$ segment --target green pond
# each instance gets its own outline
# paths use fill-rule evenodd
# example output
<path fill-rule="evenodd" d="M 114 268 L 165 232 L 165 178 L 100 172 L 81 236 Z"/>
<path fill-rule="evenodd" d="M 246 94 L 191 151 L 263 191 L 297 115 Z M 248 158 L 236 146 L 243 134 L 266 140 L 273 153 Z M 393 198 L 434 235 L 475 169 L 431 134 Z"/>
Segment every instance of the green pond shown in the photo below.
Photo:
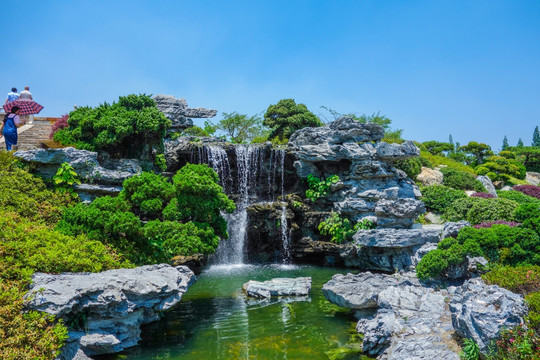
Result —
<path fill-rule="evenodd" d="M 320 359 L 369 359 L 358 352 L 360 337 L 354 330 L 356 322 L 351 312 L 329 303 L 322 294 L 322 287 L 335 273 L 346 273 L 347 270 L 306 266 L 279 265 L 263 266 L 240 265 L 236 266 L 213 266 L 202 273 L 184 296 L 181 302 L 174 310 L 167 312 L 161 321 L 143 327 L 140 344 L 119 354 L 100 359 L 131 359 L 135 360 L 152 359 Z M 312 290 L 310 296 L 301 299 L 285 298 L 271 301 L 248 299 L 242 291 L 242 285 L 249 280 L 262 281 L 277 277 L 295 277 L 312 276 Z"/>

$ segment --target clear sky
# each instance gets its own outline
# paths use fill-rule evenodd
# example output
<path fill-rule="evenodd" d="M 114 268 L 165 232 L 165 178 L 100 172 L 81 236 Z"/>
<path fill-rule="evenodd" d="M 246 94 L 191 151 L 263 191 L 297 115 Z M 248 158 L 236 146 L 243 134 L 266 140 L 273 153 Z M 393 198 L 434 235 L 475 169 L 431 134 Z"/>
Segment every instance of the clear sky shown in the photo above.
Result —
<path fill-rule="evenodd" d="M 1 64 L 0 83 L 6 94 L 13 85 L 20 89 L 29 84 L 36 101 L 45 106 L 42 116 L 59 116 L 72 110 L 74 105 L 97 105 L 131 93 L 166 94 L 186 98 L 189 106 L 217 109 L 220 113 L 236 111 L 250 115 L 263 112 L 282 98 L 293 98 L 318 115 L 323 105 L 342 113 L 371 113 L 379 111 L 393 120 L 393 127 L 402 128 L 406 139 L 447 141 L 450 133 L 461 145 L 473 140 L 487 143 L 499 151 L 505 134 L 512 146 L 521 138 L 529 146 L 534 128 L 540 124 L 540 1 L 513 0 L 459 1 L 454 0 L 396 1 L 292 1 L 139 1 L 101 0 L 73 1 L 4 1 L 1 8 L 4 49 Z"/>

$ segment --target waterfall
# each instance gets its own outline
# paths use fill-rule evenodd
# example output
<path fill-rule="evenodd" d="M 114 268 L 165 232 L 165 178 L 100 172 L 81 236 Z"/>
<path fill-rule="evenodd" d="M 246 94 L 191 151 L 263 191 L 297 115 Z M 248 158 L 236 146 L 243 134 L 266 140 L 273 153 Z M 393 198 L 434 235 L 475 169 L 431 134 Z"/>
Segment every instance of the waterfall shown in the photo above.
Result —
<path fill-rule="evenodd" d="M 221 242 L 214 256 L 214 262 L 220 264 L 244 264 L 244 250 L 247 234 L 248 220 L 247 209 L 250 205 L 264 201 L 276 201 L 279 195 L 284 201 L 284 170 L 285 150 L 270 150 L 269 159 L 263 146 L 234 145 L 236 161 L 236 173 L 231 172 L 231 162 L 226 152 L 222 147 L 215 145 L 204 145 L 192 150 L 190 162 L 205 163 L 212 167 L 219 175 L 221 184 L 228 195 L 233 194 L 237 196 L 236 203 L 236 211 L 232 214 L 222 214 L 228 225 L 229 239 Z M 286 215 L 286 203 L 282 202 L 282 209 L 280 230 L 283 247 L 283 259 L 286 263 L 290 258 L 289 251 L 290 231 L 288 227 Z"/>

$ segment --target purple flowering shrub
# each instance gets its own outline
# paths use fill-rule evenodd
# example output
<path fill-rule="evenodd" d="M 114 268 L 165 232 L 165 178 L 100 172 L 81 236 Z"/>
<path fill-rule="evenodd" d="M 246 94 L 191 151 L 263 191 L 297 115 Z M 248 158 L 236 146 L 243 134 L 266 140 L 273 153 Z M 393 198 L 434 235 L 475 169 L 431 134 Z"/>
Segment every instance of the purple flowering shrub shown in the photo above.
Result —
<path fill-rule="evenodd" d="M 540 199 L 540 188 L 539 186 L 529 185 L 518 185 L 513 187 L 513 190 L 516 190 L 521 192 L 526 195 Z"/>
<path fill-rule="evenodd" d="M 491 194 L 487 193 L 480 192 L 476 192 L 470 195 L 473 197 L 482 198 L 486 199 L 493 198 L 495 197 L 495 196 Z"/>
<path fill-rule="evenodd" d="M 50 135 L 49 133 L 49 138 L 52 139 L 53 139 L 55 133 L 59 131 L 61 129 L 67 128 L 69 126 L 68 123 L 69 115 L 67 114 L 65 114 L 52 125 Z"/>
<path fill-rule="evenodd" d="M 484 222 L 478 224 L 472 226 L 477 229 L 484 228 L 490 228 L 494 225 L 506 225 L 510 227 L 514 227 L 519 226 L 522 224 L 517 222 L 512 221 L 498 220 L 494 221 Z"/>

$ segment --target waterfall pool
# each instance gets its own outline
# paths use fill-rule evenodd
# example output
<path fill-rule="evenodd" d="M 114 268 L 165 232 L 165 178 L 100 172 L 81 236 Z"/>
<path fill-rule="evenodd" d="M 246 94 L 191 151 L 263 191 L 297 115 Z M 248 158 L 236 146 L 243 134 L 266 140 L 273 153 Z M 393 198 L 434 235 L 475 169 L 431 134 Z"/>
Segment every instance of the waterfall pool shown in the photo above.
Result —
<path fill-rule="evenodd" d="M 370 359 L 358 353 L 360 338 L 354 329 L 356 322 L 351 312 L 329 303 L 322 294 L 322 287 L 334 274 L 350 272 L 349 270 L 308 266 L 280 265 L 257 266 L 251 265 L 216 265 L 205 270 L 191 287 L 174 310 L 167 312 L 160 321 L 143 327 L 139 345 L 118 354 L 99 359 L 126 359 L 134 360 L 153 359 L 213 359 Z M 249 280 L 265 281 L 277 277 L 295 277 L 312 276 L 312 288 L 310 296 L 302 299 L 284 298 L 277 300 L 259 300 L 246 298 L 241 286 Z"/>

